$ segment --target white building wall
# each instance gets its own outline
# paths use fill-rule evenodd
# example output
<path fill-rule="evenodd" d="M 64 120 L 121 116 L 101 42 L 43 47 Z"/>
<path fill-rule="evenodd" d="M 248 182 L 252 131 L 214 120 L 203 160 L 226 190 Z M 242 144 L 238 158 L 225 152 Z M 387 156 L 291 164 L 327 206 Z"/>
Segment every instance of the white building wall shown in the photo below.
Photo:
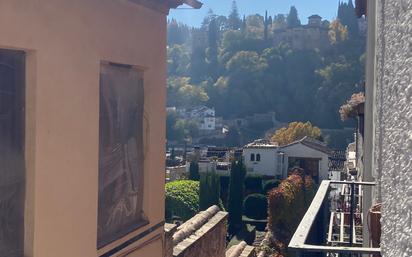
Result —
<path fill-rule="evenodd" d="M 319 163 L 319 176 L 320 180 L 328 180 L 329 178 L 329 157 L 327 154 L 317 150 L 313 149 L 302 144 L 295 144 L 293 145 L 287 146 L 282 148 L 282 150 L 285 154 L 285 166 L 288 167 L 289 165 L 288 161 L 288 157 L 309 158 L 316 158 L 321 159 Z"/>
<path fill-rule="evenodd" d="M 378 199 L 383 201 L 382 222 L 382 246 L 383 256 L 396 257 L 412 256 L 412 115 L 412 0 L 379 0 L 377 10 L 377 44 L 376 53 L 377 57 L 375 78 L 376 82 L 375 88 L 374 133 L 374 151 L 373 168 L 378 179 L 379 186 Z"/>
<path fill-rule="evenodd" d="M 278 160 L 277 156 L 278 148 L 245 148 L 243 152 L 244 162 L 249 174 L 250 173 L 254 173 L 266 176 L 279 176 L 282 174 L 278 171 L 277 166 L 277 160 Z M 255 154 L 255 161 L 251 161 L 251 154 Z M 256 158 L 257 154 L 260 154 L 260 161 L 257 161 Z"/>

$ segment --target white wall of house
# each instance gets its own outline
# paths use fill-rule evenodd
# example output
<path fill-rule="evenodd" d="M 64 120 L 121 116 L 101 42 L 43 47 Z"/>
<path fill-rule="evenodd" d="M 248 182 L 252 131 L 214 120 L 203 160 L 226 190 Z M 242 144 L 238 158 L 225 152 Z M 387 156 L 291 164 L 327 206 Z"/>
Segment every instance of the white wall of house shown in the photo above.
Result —
<path fill-rule="evenodd" d="M 216 128 L 216 118 L 214 117 L 203 117 L 205 118 L 201 118 L 200 125 L 199 129 L 202 130 L 215 130 Z"/>
<path fill-rule="evenodd" d="M 285 166 L 287 167 L 289 166 L 288 159 L 289 157 L 306 158 L 316 158 L 321 159 L 319 163 L 319 176 L 320 180 L 325 180 L 329 179 L 329 165 L 328 167 L 329 158 L 328 154 L 325 153 L 321 151 L 311 148 L 300 143 L 296 143 L 298 144 L 295 144 L 283 147 L 282 150 L 285 154 Z"/>
<path fill-rule="evenodd" d="M 278 162 L 277 164 L 278 159 L 277 155 L 278 151 L 278 148 L 270 147 L 272 148 L 258 148 L 260 147 L 255 148 L 249 147 L 251 148 L 245 148 L 243 151 L 244 162 L 249 174 L 250 173 L 254 173 L 266 176 L 278 176 L 282 175 L 278 168 Z M 260 155 L 260 161 L 258 161 L 257 156 Z M 251 158 L 252 155 L 254 155 L 254 162 Z"/>

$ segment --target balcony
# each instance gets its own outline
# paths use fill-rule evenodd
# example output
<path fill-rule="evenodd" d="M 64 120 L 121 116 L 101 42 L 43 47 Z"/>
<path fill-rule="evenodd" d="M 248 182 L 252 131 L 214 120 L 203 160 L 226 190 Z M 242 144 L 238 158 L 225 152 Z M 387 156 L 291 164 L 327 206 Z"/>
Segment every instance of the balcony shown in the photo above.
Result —
<path fill-rule="evenodd" d="M 364 187 L 371 187 L 376 184 L 369 182 L 335 181 L 328 181 L 324 180 L 321 184 L 310 206 L 302 220 L 289 244 L 289 249 L 297 252 L 296 257 L 315 256 L 340 257 L 347 256 L 355 257 L 362 256 L 380 256 L 380 248 L 363 247 L 363 234 L 364 230 L 369 231 L 374 224 L 368 226 L 368 217 L 364 217 L 363 194 Z"/>

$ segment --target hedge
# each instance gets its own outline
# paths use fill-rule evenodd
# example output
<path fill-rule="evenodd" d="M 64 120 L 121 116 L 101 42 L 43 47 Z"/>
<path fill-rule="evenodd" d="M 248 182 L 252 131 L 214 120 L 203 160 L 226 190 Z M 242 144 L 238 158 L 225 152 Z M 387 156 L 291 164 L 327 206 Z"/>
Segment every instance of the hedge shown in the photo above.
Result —
<path fill-rule="evenodd" d="M 263 191 L 267 194 L 273 189 L 278 187 L 280 185 L 281 181 L 276 179 L 272 179 L 274 180 L 268 180 L 264 183 L 263 187 Z"/>
<path fill-rule="evenodd" d="M 245 189 L 247 192 L 256 193 L 261 193 L 262 191 L 262 176 L 258 175 L 248 175 L 245 179 Z"/>
<path fill-rule="evenodd" d="M 199 181 L 182 180 L 180 181 L 174 181 L 166 184 L 165 188 L 166 192 L 166 219 L 169 220 L 174 216 L 178 216 L 184 221 L 189 219 L 199 212 Z"/>
<path fill-rule="evenodd" d="M 252 194 L 248 196 L 244 200 L 243 204 L 244 214 L 245 215 L 249 218 L 258 220 L 262 220 L 267 219 L 268 212 L 267 209 L 268 205 L 266 196 L 262 194 Z"/>

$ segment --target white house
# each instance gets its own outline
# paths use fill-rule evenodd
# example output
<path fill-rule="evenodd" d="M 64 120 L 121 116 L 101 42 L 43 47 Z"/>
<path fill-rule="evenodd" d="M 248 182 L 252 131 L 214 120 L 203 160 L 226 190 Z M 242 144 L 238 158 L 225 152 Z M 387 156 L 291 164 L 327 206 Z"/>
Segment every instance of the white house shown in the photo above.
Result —
<path fill-rule="evenodd" d="M 314 178 L 317 183 L 323 180 L 327 180 L 329 176 L 329 156 L 331 155 L 331 151 L 326 144 L 317 140 L 307 137 L 282 147 L 281 150 L 284 154 L 284 166 L 288 170 L 293 167 L 297 166 L 303 169 Z"/>
<path fill-rule="evenodd" d="M 258 140 L 245 146 L 243 150 L 243 157 L 246 168 L 249 173 L 254 173 L 266 176 L 282 178 L 282 173 L 278 166 L 278 158 L 279 146 L 270 142 L 262 140 Z"/>
<path fill-rule="evenodd" d="M 256 173 L 265 176 L 275 177 L 284 179 L 288 176 L 288 172 L 291 168 L 296 167 L 302 168 L 318 182 L 325 179 L 328 179 L 329 173 L 329 158 L 331 151 L 325 144 L 317 140 L 306 137 L 288 145 L 280 147 L 276 144 L 263 140 L 259 140 L 245 146 L 243 152 L 244 163 L 249 173 Z"/>
<path fill-rule="evenodd" d="M 209 115 L 202 117 L 198 118 L 199 120 L 199 125 L 200 123 L 199 129 L 202 130 L 207 130 L 214 131 L 216 128 L 216 118 L 214 116 Z"/>

